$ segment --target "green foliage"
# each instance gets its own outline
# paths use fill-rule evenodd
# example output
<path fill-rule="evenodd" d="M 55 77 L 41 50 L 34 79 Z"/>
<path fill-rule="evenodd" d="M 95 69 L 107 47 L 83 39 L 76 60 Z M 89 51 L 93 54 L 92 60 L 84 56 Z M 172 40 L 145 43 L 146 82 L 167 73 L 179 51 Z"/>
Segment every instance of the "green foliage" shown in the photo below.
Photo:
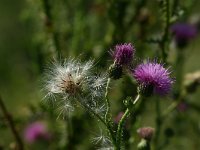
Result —
<path fill-rule="evenodd" d="M 187 0 L 183 1 L 177 0 L 160 0 L 156 1 L 138 0 L 109 0 L 105 1 L 99 0 L 60 0 L 56 1 L 52 0 L 22 0 L 9 2 L 5 0 L 0 1 L 0 2 L 0 16 L 2 20 L 0 26 L 1 35 L 0 38 L 0 70 L 1 74 L 0 83 L 0 93 L 3 100 L 8 111 L 12 117 L 14 124 L 24 144 L 25 149 L 67 149 L 71 150 L 82 149 L 97 149 L 101 146 L 108 147 L 110 143 L 107 136 L 111 136 L 115 140 L 118 124 L 114 121 L 119 112 L 123 112 L 132 108 L 132 102 L 137 94 L 137 85 L 134 79 L 127 72 L 121 76 L 122 71 L 115 68 L 111 71 L 112 76 L 117 73 L 119 80 L 112 81 L 107 89 L 107 96 L 109 108 L 106 121 L 101 117 L 92 112 L 88 106 L 84 104 L 80 107 L 76 108 L 72 116 L 64 119 L 57 118 L 58 114 L 53 102 L 48 105 L 44 103 L 43 80 L 42 76 L 50 61 L 78 57 L 85 61 L 94 58 L 99 72 L 103 72 L 108 73 L 109 67 L 113 63 L 113 59 L 109 52 L 117 44 L 127 42 L 133 43 L 136 49 L 136 55 L 134 63 L 131 67 L 134 68 L 144 58 L 157 59 L 168 65 L 173 66 L 170 69 L 175 77 L 176 82 L 171 94 L 168 97 L 162 98 L 154 96 L 142 98 L 130 113 L 128 112 L 126 118 L 122 122 L 119 134 L 124 149 L 136 149 L 141 140 L 136 132 L 139 127 L 146 126 L 151 126 L 155 128 L 155 135 L 148 148 L 152 147 L 157 150 L 166 149 L 174 150 L 179 149 L 186 150 L 200 148 L 199 137 L 200 132 L 199 125 L 200 102 L 198 100 L 200 79 L 199 70 L 200 66 L 198 61 L 200 53 L 199 50 L 199 36 L 191 40 L 185 47 L 181 49 L 176 46 L 174 36 L 171 32 L 171 25 L 178 22 L 185 22 L 195 24 L 199 31 L 199 2 L 195 0 Z M 48 131 L 51 135 L 51 140 L 46 143 L 42 141 L 36 144 L 29 144 L 24 137 L 24 130 L 31 123 L 36 121 L 42 121 L 47 125 Z M 9 149 L 15 149 L 17 144 L 6 119 L 0 108 L 0 134 L 2 138 L 0 140 L 0 148 Z M 85 112 L 85 108 L 90 113 Z M 97 145 L 92 144 L 92 140 Z M 103 127 L 107 124 L 107 128 Z M 99 129 L 101 132 L 99 136 Z"/>

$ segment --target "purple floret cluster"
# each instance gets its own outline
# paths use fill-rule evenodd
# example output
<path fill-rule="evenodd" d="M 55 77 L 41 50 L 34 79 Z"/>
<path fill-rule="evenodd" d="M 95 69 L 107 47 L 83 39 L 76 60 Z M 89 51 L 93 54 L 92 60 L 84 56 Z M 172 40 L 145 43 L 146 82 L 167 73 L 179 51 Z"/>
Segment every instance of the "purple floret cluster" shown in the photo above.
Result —
<path fill-rule="evenodd" d="M 47 130 L 45 124 L 41 122 L 36 122 L 32 123 L 26 127 L 24 134 L 24 136 L 25 140 L 29 143 L 33 143 L 37 141 L 42 140 L 48 141 L 50 139 L 50 135 Z"/>
<path fill-rule="evenodd" d="M 113 54 L 114 58 L 115 61 L 117 65 L 123 66 L 127 66 L 130 65 L 130 64 L 132 61 L 135 51 L 135 49 L 131 43 L 127 43 L 123 44 L 117 45 L 115 47 L 115 50 Z"/>
<path fill-rule="evenodd" d="M 139 85 L 143 86 L 144 87 L 153 87 L 153 93 L 161 95 L 165 95 L 169 93 L 171 89 L 173 81 L 170 77 L 170 73 L 167 68 L 166 70 L 161 64 L 155 62 L 151 62 L 149 61 L 145 63 L 143 63 L 141 64 L 136 67 L 133 72 L 133 75 L 137 81 Z"/>
<path fill-rule="evenodd" d="M 173 25 L 172 24 L 171 30 L 174 35 L 175 39 L 176 42 L 179 47 L 181 46 L 181 47 L 185 46 L 188 42 L 190 40 L 194 38 L 197 34 L 197 28 L 193 25 L 185 23 L 177 23 Z"/>

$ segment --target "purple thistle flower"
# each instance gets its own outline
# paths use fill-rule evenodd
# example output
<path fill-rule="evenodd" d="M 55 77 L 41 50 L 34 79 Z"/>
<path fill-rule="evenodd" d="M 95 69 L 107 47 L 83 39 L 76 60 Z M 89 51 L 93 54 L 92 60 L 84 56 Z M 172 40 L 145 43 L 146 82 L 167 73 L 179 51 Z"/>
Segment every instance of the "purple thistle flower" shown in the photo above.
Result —
<path fill-rule="evenodd" d="M 197 34 L 197 28 L 193 25 L 192 25 L 185 23 L 177 23 L 173 25 L 172 24 L 171 30 L 175 37 L 176 42 L 179 47 L 185 47 L 183 46 L 187 45 L 188 41 L 194 38 Z"/>
<path fill-rule="evenodd" d="M 30 126 L 29 124 L 25 130 L 24 134 L 25 140 L 29 143 L 33 143 L 40 139 L 48 141 L 50 139 L 50 135 L 47 131 L 45 124 L 41 122 L 33 122 L 35 123 L 31 123 Z"/>
<path fill-rule="evenodd" d="M 115 46 L 115 50 L 113 54 L 114 60 L 116 64 L 122 66 L 126 66 L 130 65 L 131 62 L 133 58 L 135 51 L 135 50 L 132 44 L 130 43 L 126 43 L 118 45 Z"/>
<path fill-rule="evenodd" d="M 137 132 L 141 138 L 148 140 L 151 140 L 153 135 L 155 131 L 155 129 L 151 127 L 141 127 L 143 128 L 139 128 L 137 131 Z"/>
<path fill-rule="evenodd" d="M 153 62 L 148 61 L 148 62 L 140 64 L 136 68 L 133 72 L 133 76 L 134 76 L 138 83 L 141 88 L 140 90 L 144 90 L 142 91 L 139 92 L 144 92 L 144 94 L 148 95 L 153 93 L 161 95 L 165 95 L 169 93 L 170 92 L 173 81 L 170 77 L 170 73 L 169 70 L 164 68 L 162 64 L 156 63 L 155 61 Z"/>

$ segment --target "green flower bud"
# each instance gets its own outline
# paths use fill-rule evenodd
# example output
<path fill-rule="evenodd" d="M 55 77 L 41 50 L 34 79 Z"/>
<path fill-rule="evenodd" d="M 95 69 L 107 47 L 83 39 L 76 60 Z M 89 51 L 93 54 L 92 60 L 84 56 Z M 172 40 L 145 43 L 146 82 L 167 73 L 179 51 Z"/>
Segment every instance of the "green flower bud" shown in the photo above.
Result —
<path fill-rule="evenodd" d="M 122 66 L 118 65 L 114 63 L 115 64 L 112 64 L 109 68 L 109 77 L 115 79 L 116 80 L 122 77 L 123 71 Z"/>

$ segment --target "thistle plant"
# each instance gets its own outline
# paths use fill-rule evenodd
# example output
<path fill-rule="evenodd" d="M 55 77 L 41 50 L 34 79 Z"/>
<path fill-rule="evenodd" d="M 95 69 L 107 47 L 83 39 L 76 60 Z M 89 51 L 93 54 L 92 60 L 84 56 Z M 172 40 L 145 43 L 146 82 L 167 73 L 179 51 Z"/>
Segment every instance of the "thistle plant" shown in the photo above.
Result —
<path fill-rule="evenodd" d="M 115 50 L 112 54 L 113 58 L 113 63 L 109 68 L 108 72 L 110 76 L 106 76 L 106 72 L 100 73 L 103 75 L 94 74 L 94 61 L 81 62 L 79 59 L 73 59 L 65 60 L 60 63 L 53 63 L 53 67 L 50 67 L 46 73 L 46 80 L 45 89 L 47 93 L 46 97 L 51 98 L 58 107 L 60 111 L 59 115 L 62 114 L 63 116 L 69 115 L 74 111 L 77 104 L 81 105 L 83 108 L 103 123 L 107 132 L 107 135 L 96 138 L 93 141 L 93 143 L 97 143 L 100 141 L 109 141 L 109 149 L 114 149 L 118 150 L 123 149 L 124 145 L 123 136 L 124 125 L 128 117 L 133 111 L 137 103 L 143 95 L 144 97 L 156 94 L 163 96 L 167 95 L 170 91 L 174 80 L 171 79 L 170 74 L 171 72 L 162 65 L 154 61 L 149 60 L 139 65 L 132 69 L 132 65 L 134 59 L 135 49 L 131 43 L 123 43 L 125 44 L 116 45 Z M 122 114 L 120 118 L 116 124 L 117 128 L 114 127 L 114 123 L 112 117 L 112 113 L 110 107 L 110 101 L 108 97 L 109 92 L 110 88 L 110 82 L 116 80 L 120 78 L 126 74 L 130 74 L 136 80 L 138 88 L 137 95 L 134 100 L 132 98 L 127 101 L 124 101 L 124 106 L 126 107 L 126 111 Z M 141 135 L 146 135 L 146 130 L 149 134 L 150 129 L 144 129 L 145 134 L 142 129 Z"/>

